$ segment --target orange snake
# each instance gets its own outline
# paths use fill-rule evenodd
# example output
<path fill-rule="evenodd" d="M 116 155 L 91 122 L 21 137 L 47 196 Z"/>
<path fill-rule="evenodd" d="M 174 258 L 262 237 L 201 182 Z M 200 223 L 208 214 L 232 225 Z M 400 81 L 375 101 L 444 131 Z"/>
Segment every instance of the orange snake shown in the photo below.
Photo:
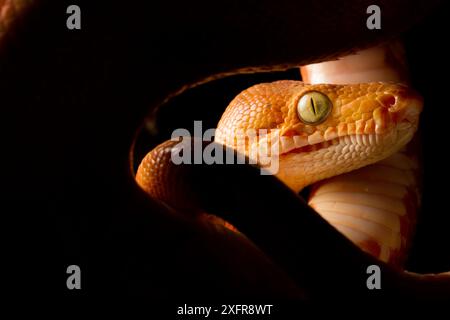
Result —
<path fill-rule="evenodd" d="M 417 128 L 422 104 L 421 97 L 405 86 L 385 83 L 373 83 L 350 85 L 309 85 L 296 81 L 280 81 L 257 85 L 244 91 L 233 100 L 225 111 L 218 125 L 215 141 L 238 150 L 257 161 L 256 155 L 263 155 L 263 150 L 276 145 L 280 162 L 275 175 L 295 192 L 318 181 L 345 173 L 385 159 L 398 151 L 410 141 Z M 162 144 L 147 155 L 142 162 L 136 174 L 136 178 L 141 187 L 152 195 L 161 198 L 160 191 L 168 182 L 163 177 L 166 165 L 159 156 L 167 144 Z M 317 92 L 327 96 L 332 105 L 329 114 L 318 124 L 309 124 L 301 120 L 298 108 L 302 96 L 308 96 L 312 92 Z M 395 229 L 395 235 L 380 231 L 373 238 L 376 246 L 382 247 L 385 241 L 400 252 L 400 238 L 407 235 L 400 235 L 399 220 L 391 217 L 385 221 L 385 216 L 371 215 L 369 222 L 381 224 L 378 229 Z M 266 129 L 267 133 L 260 134 L 254 141 L 245 140 L 245 133 L 251 129 L 255 130 Z M 321 201 L 317 196 L 311 200 L 315 205 Z M 373 231 L 368 225 L 369 234 Z M 364 230 L 364 225 L 359 228 Z M 161 197 L 167 201 L 167 197 Z"/>
<path fill-rule="evenodd" d="M 418 192 L 414 176 L 406 179 L 399 177 L 399 172 L 409 174 L 418 167 L 415 161 L 401 152 L 411 140 L 418 127 L 420 114 L 423 104 L 422 97 L 406 86 L 401 84 L 379 82 L 343 85 L 319 84 L 306 84 L 302 82 L 286 80 L 256 85 L 240 93 L 227 107 L 217 127 L 215 142 L 245 154 L 249 160 L 261 164 L 262 155 L 274 156 L 279 163 L 274 174 L 297 194 L 305 187 L 313 185 L 308 203 L 327 220 L 362 249 L 383 261 L 401 268 L 405 260 L 413 233 L 419 198 L 410 199 Z M 192 208 L 196 203 L 170 183 L 180 177 L 171 159 L 172 152 L 182 144 L 177 138 L 162 143 L 149 152 L 142 161 L 136 173 L 136 181 L 150 195 L 167 203 L 176 209 L 187 212 L 193 211 L 197 219 L 203 223 L 225 227 L 233 232 L 239 232 L 236 227 L 222 219 Z M 310 97 L 311 93 L 322 95 L 331 102 L 331 110 L 317 123 L 306 122 L 300 110 L 302 97 L 306 97 L 313 117 L 320 116 L 320 96 Z M 425 281 L 448 281 L 448 273 L 443 273 L 437 276 L 431 275 L 424 276 Z M 262 129 L 264 133 L 249 137 L 246 132 Z M 376 179 L 378 174 L 385 175 L 384 170 L 388 170 L 389 178 Z M 364 167 L 375 163 L 379 166 L 364 172 Z M 341 179 L 340 174 L 352 172 Z M 422 276 L 410 274 L 422 281 Z"/>

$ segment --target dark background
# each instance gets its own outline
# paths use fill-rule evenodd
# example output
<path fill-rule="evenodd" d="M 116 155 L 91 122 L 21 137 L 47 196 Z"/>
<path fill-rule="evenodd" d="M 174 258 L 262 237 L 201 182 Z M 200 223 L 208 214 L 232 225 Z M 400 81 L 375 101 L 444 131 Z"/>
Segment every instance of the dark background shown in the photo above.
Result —
<path fill-rule="evenodd" d="M 135 190 L 118 182 L 127 180 L 123 164 L 128 156 L 126 149 L 133 137 L 129 127 L 137 130 L 148 112 L 148 107 L 157 101 L 154 90 L 163 97 L 172 79 L 175 87 L 184 81 L 185 74 L 202 65 L 214 65 L 211 52 L 199 57 L 190 54 L 190 48 L 209 41 L 202 32 L 186 35 L 182 31 L 179 39 L 167 39 L 163 36 L 170 30 L 190 23 L 202 30 L 209 21 L 190 20 L 190 15 L 197 16 L 187 4 L 126 4 L 119 2 L 78 2 L 82 11 L 82 31 L 70 31 L 65 28 L 67 3 L 42 1 L 40 6 L 19 23 L 14 34 L 3 46 L 0 67 L 1 74 L 3 147 L 4 207 L 2 213 L 7 239 L 6 245 L 14 255 L 4 263 L 20 274 L 11 278 L 19 294 L 27 293 L 36 298 L 44 295 L 72 297 L 91 297 L 128 294 L 165 298 L 173 296 L 174 292 L 164 291 L 165 283 L 171 291 L 177 288 L 177 269 L 166 250 L 177 240 L 164 233 L 164 225 L 156 225 L 143 212 L 160 207 L 153 204 L 139 208 L 141 213 L 130 212 L 130 208 L 116 198 L 123 193 L 132 200 Z M 443 2 L 433 13 L 402 35 L 405 42 L 413 85 L 425 97 L 425 108 L 421 122 L 424 180 L 423 203 L 412 253 L 407 265 L 408 270 L 419 272 L 436 272 L 450 270 L 450 211 L 448 207 L 448 124 L 450 117 L 448 93 L 448 2 Z M 299 77 L 294 69 L 284 73 L 233 77 L 194 89 L 163 108 L 157 116 L 157 130 L 153 134 L 141 133 L 137 141 L 136 160 L 153 144 L 166 138 L 173 128 L 190 127 L 194 120 L 201 120 L 210 127 L 214 127 L 222 111 L 233 96 L 253 83 Z M 83 290 L 78 292 L 66 290 L 66 267 L 71 264 L 81 265 Z M 142 254 L 160 261 L 161 266 L 154 270 L 142 263 Z M 177 26 L 170 25 L 162 13 L 182 19 Z M 173 57 L 161 57 L 166 50 L 160 50 L 155 44 L 168 46 Z M 420 9 L 412 6 L 404 8 L 405 15 Z M 180 69 L 163 64 L 171 58 Z M 159 232 L 161 236 L 148 238 L 150 232 Z M 180 296 L 190 291 L 186 288 L 180 288 Z M 219 33 L 224 38 L 230 30 L 225 29 Z M 334 39 L 317 39 L 321 44 Z M 157 277 L 145 275 L 152 272 L 161 274 Z M 204 276 L 216 277 L 204 269 Z M 234 61 L 224 61 L 223 69 Z M 160 71 L 167 67 L 164 78 Z M 281 26 L 283 21 L 271 21 Z M 34 275 L 31 281 L 28 276 L 31 271 Z M 145 241 L 153 241 L 149 248 Z M 254 15 L 265 13 L 254 10 Z M 275 50 L 268 45 L 268 52 Z M 233 2 L 229 6 L 240 6 Z M 184 259 L 195 259 L 189 255 Z"/>

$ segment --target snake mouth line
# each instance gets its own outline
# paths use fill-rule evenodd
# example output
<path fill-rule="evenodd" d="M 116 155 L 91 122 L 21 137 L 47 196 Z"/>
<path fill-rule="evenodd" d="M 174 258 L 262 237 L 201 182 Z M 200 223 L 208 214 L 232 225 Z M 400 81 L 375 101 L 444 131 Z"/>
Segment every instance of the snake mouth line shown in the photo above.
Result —
<path fill-rule="evenodd" d="M 341 144 L 344 145 L 354 145 L 357 149 L 362 148 L 367 148 L 379 144 L 386 137 L 394 134 L 394 140 L 400 137 L 407 137 L 412 136 L 407 132 L 415 132 L 416 126 L 409 121 L 403 121 L 394 128 L 389 129 L 385 128 L 384 132 L 380 133 L 354 134 L 349 134 L 327 140 L 318 141 L 317 143 L 307 143 L 305 138 L 300 136 L 281 136 L 279 139 L 280 150 L 279 151 L 279 155 L 305 153 L 317 151 L 332 146 Z"/>
<path fill-rule="evenodd" d="M 335 145 L 343 144 L 348 145 L 353 145 L 361 147 L 368 147 L 380 143 L 381 135 L 373 133 L 375 134 L 355 134 L 347 135 L 339 137 L 329 140 L 314 144 L 309 144 L 304 146 L 298 147 L 286 147 L 281 143 L 280 155 L 296 154 L 301 153 L 305 153 L 317 151 Z"/>

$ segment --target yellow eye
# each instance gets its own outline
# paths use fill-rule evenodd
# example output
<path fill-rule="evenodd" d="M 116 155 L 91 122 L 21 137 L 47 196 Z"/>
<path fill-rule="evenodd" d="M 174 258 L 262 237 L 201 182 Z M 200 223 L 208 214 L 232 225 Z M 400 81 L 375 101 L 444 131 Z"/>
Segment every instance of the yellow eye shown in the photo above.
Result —
<path fill-rule="evenodd" d="M 330 113 L 332 108 L 332 103 L 329 98 L 325 95 L 319 92 L 315 91 L 311 91 L 304 94 L 300 99 L 297 106 L 297 112 L 299 117 L 301 121 L 307 124 L 314 125 L 319 124 L 326 120 Z"/>

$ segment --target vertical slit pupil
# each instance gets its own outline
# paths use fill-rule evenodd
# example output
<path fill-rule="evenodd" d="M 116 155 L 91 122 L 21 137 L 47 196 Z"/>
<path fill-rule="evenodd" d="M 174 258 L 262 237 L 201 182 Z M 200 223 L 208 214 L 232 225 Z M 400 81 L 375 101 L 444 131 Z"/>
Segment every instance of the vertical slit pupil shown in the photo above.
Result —
<path fill-rule="evenodd" d="M 315 116 L 316 114 L 316 108 L 314 102 L 314 100 L 311 96 L 310 100 L 310 104 L 311 103 L 314 114 Z"/>

